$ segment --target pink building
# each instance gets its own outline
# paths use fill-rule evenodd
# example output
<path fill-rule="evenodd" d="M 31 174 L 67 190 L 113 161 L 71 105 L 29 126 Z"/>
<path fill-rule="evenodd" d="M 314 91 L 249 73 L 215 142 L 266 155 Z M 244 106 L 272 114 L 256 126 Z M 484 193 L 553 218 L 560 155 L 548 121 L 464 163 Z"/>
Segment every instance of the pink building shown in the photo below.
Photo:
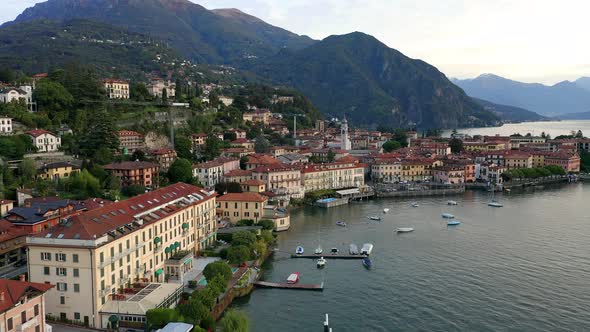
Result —
<path fill-rule="evenodd" d="M 0 279 L 0 331 L 13 332 L 40 332 L 51 331 L 51 327 L 45 324 L 45 293 L 54 286 L 48 284 L 25 282 L 23 274 L 21 281 Z"/>

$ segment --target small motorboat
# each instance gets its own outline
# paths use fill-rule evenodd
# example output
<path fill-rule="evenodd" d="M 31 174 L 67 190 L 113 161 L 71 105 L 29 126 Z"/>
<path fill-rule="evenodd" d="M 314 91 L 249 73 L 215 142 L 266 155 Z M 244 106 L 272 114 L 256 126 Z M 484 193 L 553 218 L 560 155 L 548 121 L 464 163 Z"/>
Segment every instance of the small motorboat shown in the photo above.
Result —
<path fill-rule="evenodd" d="M 418 202 L 413 202 L 412 201 L 411 206 L 417 208 L 415 207 L 419 207 L 419 206 Z"/>
<path fill-rule="evenodd" d="M 296 254 L 298 255 L 302 255 L 304 252 L 304 248 L 301 246 L 297 246 L 296 250 Z"/>
<path fill-rule="evenodd" d="M 360 254 L 363 255 L 370 255 L 373 249 L 373 244 L 369 243 L 365 243 L 361 249 Z"/>
<path fill-rule="evenodd" d="M 290 284 L 295 284 L 300 281 L 299 280 L 300 275 L 299 272 L 295 272 L 290 275 L 289 276 L 287 279 L 287 283 Z"/>
<path fill-rule="evenodd" d="M 461 224 L 461 222 L 457 220 L 450 220 L 452 221 L 448 221 L 447 224 L 449 226 L 455 226 Z"/>
<path fill-rule="evenodd" d="M 359 253 L 359 252 L 358 248 L 356 244 L 350 244 L 350 246 L 349 251 L 350 255 L 358 255 Z"/>
<path fill-rule="evenodd" d="M 343 221 L 337 221 L 336 224 L 338 226 L 345 227 L 348 225 Z"/>
<path fill-rule="evenodd" d="M 322 268 L 324 267 L 326 263 L 326 259 L 322 257 L 320 257 L 316 262 L 317 268 Z"/>
<path fill-rule="evenodd" d="M 447 205 L 452 205 L 450 206 L 458 205 L 458 204 L 457 202 L 453 200 L 449 200 L 448 202 L 447 200 Z"/>
<path fill-rule="evenodd" d="M 362 263 L 365 268 L 370 269 L 371 269 L 372 265 L 372 261 L 367 257 L 366 257 L 362 259 Z"/>
<path fill-rule="evenodd" d="M 314 251 L 316 255 L 319 255 L 323 253 L 323 250 L 321 246 L 319 246 L 314 250 L 316 251 Z"/>
<path fill-rule="evenodd" d="M 378 221 L 382 220 L 381 219 L 381 218 L 377 216 L 372 216 L 368 218 L 371 220 Z"/>
<path fill-rule="evenodd" d="M 493 207 L 503 207 L 503 204 L 500 203 L 496 201 L 490 201 L 492 202 L 488 203 L 488 206 Z"/>
<path fill-rule="evenodd" d="M 383 211 L 383 213 L 387 213 L 391 210 L 388 208 L 384 208 Z"/>
<path fill-rule="evenodd" d="M 396 231 L 398 233 L 406 233 L 413 232 L 414 230 L 414 228 L 408 227 L 400 227 L 402 228 L 397 228 Z"/>
<path fill-rule="evenodd" d="M 442 213 L 442 217 L 448 219 L 453 219 L 455 216 L 453 214 L 447 213 Z"/>
<path fill-rule="evenodd" d="M 331 248 L 331 253 L 335 255 L 336 253 L 337 255 L 339 251 L 338 248 Z"/>

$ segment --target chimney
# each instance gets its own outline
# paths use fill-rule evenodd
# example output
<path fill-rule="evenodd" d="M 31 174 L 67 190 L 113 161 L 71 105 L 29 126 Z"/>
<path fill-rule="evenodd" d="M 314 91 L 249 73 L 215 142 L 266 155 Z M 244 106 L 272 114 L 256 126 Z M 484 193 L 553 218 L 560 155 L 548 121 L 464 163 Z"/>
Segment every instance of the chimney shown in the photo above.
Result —
<path fill-rule="evenodd" d="M 25 282 L 26 281 L 25 276 L 25 274 L 20 274 L 19 276 L 19 280 L 22 282 Z"/>

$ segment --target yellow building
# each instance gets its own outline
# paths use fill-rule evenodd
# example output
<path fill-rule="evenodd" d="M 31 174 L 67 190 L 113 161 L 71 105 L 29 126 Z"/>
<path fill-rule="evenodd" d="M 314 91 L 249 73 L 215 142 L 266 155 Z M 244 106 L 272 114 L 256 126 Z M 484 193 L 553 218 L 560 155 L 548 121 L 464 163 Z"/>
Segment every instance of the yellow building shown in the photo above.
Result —
<path fill-rule="evenodd" d="M 505 154 L 504 159 L 506 168 L 509 170 L 511 169 L 524 168 L 533 168 L 533 157 L 529 153 L 518 151 L 510 151 L 509 153 Z"/>
<path fill-rule="evenodd" d="M 46 312 L 51 316 L 80 321 L 93 328 L 106 329 L 112 319 L 124 322 L 145 323 L 145 311 L 157 307 L 173 307 L 179 300 L 183 290 L 184 275 L 193 265 L 193 255 L 209 245 L 216 240 L 215 195 L 200 188 L 181 183 L 173 185 L 87 212 L 66 221 L 37 235 L 27 237 L 29 272 L 31 281 L 56 285 L 46 296 Z M 137 295 L 138 290 L 142 292 L 143 296 Z M 178 280 L 167 284 L 168 280 Z"/>
<path fill-rule="evenodd" d="M 272 220 L 275 225 L 275 231 L 284 231 L 289 229 L 290 225 L 290 216 L 286 210 L 268 205 L 268 197 L 252 192 L 246 192 L 242 193 L 229 193 L 217 198 L 217 216 L 234 224 L 241 220 L 253 220 L 257 222 L 264 219 Z"/>
<path fill-rule="evenodd" d="M 332 189 L 340 189 L 364 186 L 364 169 L 365 165 L 353 162 L 333 162 L 335 163 L 313 164 L 309 164 L 303 167 L 301 171 L 304 189 L 305 193 L 319 190 Z"/>
<path fill-rule="evenodd" d="M 76 173 L 80 173 L 80 167 L 70 162 L 57 162 L 55 163 L 45 164 L 38 169 L 37 176 L 42 179 L 47 180 L 53 180 L 57 181 L 61 179 L 69 177 Z"/>
<path fill-rule="evenodd" d="M 104 79 L 103 83 L 109 99 L 129 99 L 130 96 L 129 91 L 129 83 L 128 81 L 112 79 Z"/>
<path fill-rule="evenodd" d="M 261 193 L 267 190 L 264 182 L 263 181 L 251 179 L 240 183 L 243 192 L 248 192 Z"/>

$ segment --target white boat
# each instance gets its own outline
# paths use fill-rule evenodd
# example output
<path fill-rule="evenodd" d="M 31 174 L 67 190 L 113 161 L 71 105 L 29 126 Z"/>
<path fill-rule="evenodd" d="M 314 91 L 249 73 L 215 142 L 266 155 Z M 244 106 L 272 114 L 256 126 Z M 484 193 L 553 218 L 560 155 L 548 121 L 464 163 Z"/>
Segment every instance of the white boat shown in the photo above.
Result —
<path fill-rule="evenodd" d="M 377 216 L 372 216 L 368 218 L 371 220 L 378 221 L 382 220 L 381 219 L 381 218 Z"/>
<path fill-rule="evenodd" d="M 299 272 L 295 272 L 290 275 L 289 276 L 287 279 L 287 283 L 290 284 L 294 284 L 298 282 L 299 280 Z"/>
<path fill-rule="evenodd" d="M 338 226 L 345 227 L 348 225 L 343 221 L 337 221 L 336 224 Z"/>
<path fill-rule="evenodd" d="M 447 224 L 449 226 L 456 226 L 460 224 L 461 224 L 461 222 L 457 220 L 450 220 L 452 221 L 448 221 Z"/>
<path fill-rule="evenodd" d="M 349 253 L 352 255 L 358 255 L 359 253 L 359 252 L 358 248 L 356 244 L 350 244 Z"/>
<path fill-rule="evenodd" d="M 457 202 L 453 200 L 449 200 L 448 202 L 447 200 L 447 205 L 452 205 L 450 206 L 458 205 L 458 204 Z"/>
<path fill-rule="evenodd" d="M 400 227 L 402 228 L 397 228 L 396 231 L 398 233 L 404 233 L 413 232 L 414 230 L 414 228 L 408 227 Z"/>
<path fill-rule="evenodd" d="M 322 254 L 323 252 L 323 250 L 321 246 L 318 246 L 315 250 L 315 254 L 318 255 Z"/>
<path fill-rule="evenodd" d="M 322 268 L 324 267 L 326 263 L 326 259 L 322 257 L 320 257 L 316 262 L 318 268 Z"/>
<path fill-rule="evenodd" d="M 493 207 L 503 207 L 503 204 L 500 203 L 496 201 L 490 201 L 492 202 L 488 203 L 488 206 Z"/>
<path fill-rule="evenodd" d="M 331 248 L 331 253 L 334 255 L 338 254 L 339 251 L 338 248 Z"/>
<path fill-rule="evenodd" d="M 383 211 L 383 213 L 387 213 L 391 210 L 388 208 L 384 208 Z"/>
<path fill-rule="evenodd" d="M 412 202 L 411 205 L 413 207 L 419 207 L 419 206 L 418 202 Z"/>
<path fill-rule="evenodd" d="M 370 255 L 373 249 L 373 244 L 367 243 L 365 244 L 364 244 L 360 252 L 361 255 Z"/>
<path fill-rule="evenodd" d="M 456 217 L 452 214 L 448 213 L 442 213 L 442 216 L 443 218 L 452 219 Z"/>
<path fill-rule="evenodd" d="M 298 255 L 302 255 L 304 252 L 304 248 L 301 246 L 297 246 L 296 250 L 296 254 Z"/>

